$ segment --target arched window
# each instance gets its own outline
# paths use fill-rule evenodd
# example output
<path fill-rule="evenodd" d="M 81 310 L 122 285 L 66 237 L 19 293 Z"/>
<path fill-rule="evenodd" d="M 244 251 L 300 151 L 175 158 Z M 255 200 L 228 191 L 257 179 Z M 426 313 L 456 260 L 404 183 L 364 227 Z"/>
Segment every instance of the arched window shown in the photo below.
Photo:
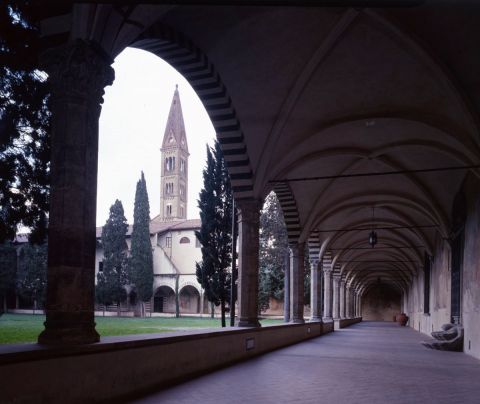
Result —
<path fill-rule="evenodd" d="M 180 240 L 180 244 L 188 244 L 190 243 L 190 239 L 187 237 L 182 237 Z"/>

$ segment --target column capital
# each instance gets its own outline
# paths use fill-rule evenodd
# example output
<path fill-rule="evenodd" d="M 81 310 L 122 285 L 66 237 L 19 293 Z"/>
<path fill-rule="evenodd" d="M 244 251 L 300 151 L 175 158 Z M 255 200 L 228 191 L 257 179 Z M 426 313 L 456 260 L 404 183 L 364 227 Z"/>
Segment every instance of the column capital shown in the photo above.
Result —
<path fill-rule="evenodd" d="M 254 199 L 241 199 L 235 202 L 236 206 L 239 210 L 238 221 L 239 223 L 244 221 L 249 222 L 255 223 L 259 223 L 260 211 L 262 206 L 262 202 L 258 200 Z"/>
<path fill-rule="evenodd" d="M 298 243 L 291 242 L 293 243 L 289 243 L 288 246 L 294 256 L 296 256 L 300 254 L 304 255 L 305 247 L 305 243 L 303 242 L 300 243 L 296 242 Z"/>
<path fill-rule="evenodd" d="M 330 266 L 322 266 L 322 272 L 327 275 L 329 275 L 333 273 L 333 268 Z"/>
<path fill-rule="evenodd" d="M 54 99 L 62 99 L 66 97 L 79 100 L 89 100 L 96 104 L 103 104 L 104 87 L 112 84 L 115 76 L 113 68 L 110 66 L 113 62 L 109 56 L 98 45 L 91 41 L 78 39 L 63 46 L 47 49 L 40 57 L 41 66 L 49 75 L 49 79 Z"/>
<path fill-rule="evenodd" d="M 309 261 L 309 262 L 311 269 L 316 270 L 318 270 L 318 264 L 319 260 L 314 258 L 310 258 Z"/>

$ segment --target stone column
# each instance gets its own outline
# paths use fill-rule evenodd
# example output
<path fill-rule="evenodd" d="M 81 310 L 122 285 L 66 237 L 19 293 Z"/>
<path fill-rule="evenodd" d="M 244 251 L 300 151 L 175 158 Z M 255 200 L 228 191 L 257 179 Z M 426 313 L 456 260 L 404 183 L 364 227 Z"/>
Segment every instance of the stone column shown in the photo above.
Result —
<path fill-rule="evenodd" d="M 351 287 L 350 292 L 350 318 L 354 318 L 355 314 L 354 309 L 354 292 L 353 287 Z"/>
<path fill-rule="evenodd" d="M 321 306 L 321 273 L 319 267 L 319 263 L 317 259 L 310 259 L 311 277 L 311 314 L 310 321 L 322 321 Z"/>
<path fill-rule="evenodd" d="M 242 200 L 237 202 L 239 228 L 238 232 L 239 244 L 238 271 L 238 327 L 260 327 L 258 316 L 258 299 L 259 265 L 259 219 L 261 204 L 255 200 Z"/>
<path fill-rule="evenodd" d="M 351 291 L 350 286 L 347 285 L 345 290 L 346 298 L 345 306 L 346 308 L 346 317 L 347 319 L 352 318 L 351 309 Z"/>
<path fill-rule="evenodd" d="M 299 243 L 297 244 L 291 245 L 292 256 L 290 277 L 291 289 L 290 304 L 291 302 L 291 323 L 304 323 L 304 269 L 304 258 L 305 243 Z"/>
<path fill-rule="evenodd" d="M 356 318 L 357 302 L 357 297 L 355 289 L 352 293 L 353 298 L 352 299 L 352 304 L 353 308 L 352 311 L 353 315 L 352 317 Z"/>
<path fill-rule="evenodd" d="M 342 279 L 340 279 L 339 286 L 339 315 L 341 319 L 347 318 L 345 316 L 345 281 Z"/>
<path fill-rule="evenodd" d="M 332 292 L 331 288 L 332 280 L 332 268 L 331 263 L 324 263 L 323 268 L 323 275 L 324 283 L 323 281 L 324 289 L 324 312 L 323 316 L 324 321 L 332 321 Z"/>
<path fill-rule="evenodd" d="M 98 149 L 98 121 L 105 87 L 113 82 L 114 72 L 110 65 L 112 61 L 107 55 L 87 41 L 77 40 L 62 47 L 47 50 L 41 57 L 42 68 L 48 72 L 51 89 L 52 124 L 51 129 L 51 177 L 48 252 L 48 263 L 45 330 L 39 335 L 38 343 L 53 345 L 69 345 L 93 343 L 99 341 L 99 334 L 95 331 L 94 311 L 97 167 Z"/>
<path fill-rule="evenodd" d="M 356 312 L 355 310 L 356 317 L 360 317 L 360 295 L 358 291 L 356 293 Z"/>
<path fill-rule="evenodd" d="M 289 248 L 288 252 L 285 256 L 284 280 L 284 322 L 288 323 L 290 320 L 290 270 L 291 264 L 290 266 L 291 252 Z"/>
<path fill-rule="evenodd" d="M 340 285 L 340 274 L 333 274 L 333 296 L 332 311 L 332 315 L 334 319 L 339 319 L 340 317 Z"/>
<path fill-rule="evenodd" d="M 357 317 L 361 317 L 362 315 L 362 309 L 361 294 L 359 294 L 358 297 L 358 308 Z"/>
<path fill-rule="evenodd" d="M 354 290 L 352 290 L 352 316 L 354 319 L 357 315 L 357 292 Z"/>

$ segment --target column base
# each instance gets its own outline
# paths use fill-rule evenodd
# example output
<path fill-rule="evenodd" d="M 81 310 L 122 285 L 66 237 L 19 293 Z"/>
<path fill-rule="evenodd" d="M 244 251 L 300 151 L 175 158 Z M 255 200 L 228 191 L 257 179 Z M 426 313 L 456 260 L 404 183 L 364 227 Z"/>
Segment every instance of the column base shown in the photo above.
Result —
<path fill-rule="evenodd" d="M 38 338 L 38 343 L 44 345 L 55 345 L 59 346 L 78 345 L 92 344 L 100 341 L 100 336 L 97 331 L 93 328 L 89 330 L 80 330 L 77 328 L 64 328 L 62 329 L 46 329 L 42 331 Z"/>
<path fill-rule="evenodd" d="M 68 313 L 63 312 L 54 314 L 47 311 L 47 319 L 44 324 L 45 328 L 39 335 L 38 340 L 38 344 L 62 346 L 92 344 L 100 341 L 100 336 L 95 329 L 95 323 L 93 320 L 93 313 Z"/>
<path fill-rule="evenodd" d="M 239 327 L 261 327 L 261 325 L 258 319 L 259 318 L 253 318 L 247 319 L 249 318 L 243 319 L 245 318 L 240 318 L 237 323 L 236 326 Z"/>
<path fill-rule="evenodd" d="M 309 320 L 309 322 L 323 322 L 323 321 L 322 317 L 316 316 L 312 317 Z"/>
<path fill-rule="evenodd" d="M 333 318 L 331 317 L 323 317 L 323 322 L 332 322 L 333 320 Z"/>
<path fill-rule="evenodd" d="M 304 324 L 306 320 L 298 318 L 293 318 L 295 319 L 291 319 L 290 323 L 295 324 Z"/>

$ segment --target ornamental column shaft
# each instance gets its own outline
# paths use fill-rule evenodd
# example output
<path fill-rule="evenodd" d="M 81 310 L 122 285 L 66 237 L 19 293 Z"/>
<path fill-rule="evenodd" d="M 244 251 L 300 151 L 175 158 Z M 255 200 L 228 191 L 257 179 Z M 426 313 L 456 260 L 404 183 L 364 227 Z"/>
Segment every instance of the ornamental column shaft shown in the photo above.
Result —
<path fill-rule="evenodd" d="M 332 269 L 331 262 L 329 263 L 324 261 L 323 270 L 323 275 L 324 283 L 323 281 L 324 291 L 324 320 L 328 321 L 332 320 L 332 280 Z"/>
<path fill-rule="evenodd" d="M 237 207 L 239 211 L 238 219 L 239 227 L 238 233 L 239 245 L 238 268 L 238 321 L 237 326 L 242 327 L 260 327 L 258 316 L 259 250 L 259 229 L 260 203 L 255 200 L 242 200 L 237 202 Z"/>
<path fill-rule="evenodd" d="M 87 41 L 78 40 L 64 46 L 46 51 L 41 57 L 42 67 L 48 73 L 51 86 L 51 178 L 48 247 L 48 264 L 45 330 L 39 335 L 38 343 L 54 345 L 70 345 L 91 343 L 99 341 L 99 336 L 95 329 L 94 314 L 97 174 L 98 144 L 98 123 L 105 86 L 112 84 L 114 76 L 110 58 Z"/>
<path fill-rule="evenodd" d="M 352 290 L 352 317 L 356 317 L 356 294 L 355 290 Z"/>
<path fill-rule="evenodd" d="M 291 294 L 290 298 L 291 308 L 291 323 L 304 323 L 304 319 L 303 315 L 304 309 L 304 264 L 305 256 L 304 258 L 305 243 L 299 243 L 297 244 L 291 245 L 292 256 L 291 265 L 290 281 L 291 285 Z"/>
<path fill-rule="evenodd" d="M 317 259 L 310 260 L 311 274 L 311 316 L 310 321 L 322 321 L 321 306 L 321 274 L 318 263 Z"/>
<path fill-rule="evenodd" d="M 344 280 L 340 280 L 339 285 L 339 315 L 341 319 L 344 319 L 345 317 L 345 282 Z"/>
<path fill-rule="evenodd" d="M 346 308 L 346 318 L 350 318 L 352 317 L 351 312 L 351 291 L 349 286 L 346 286 L 345 295 L 346 293 L 346 300 L 345 304 Z"/>
<path fill-rule="evenodd" d="M 340 289 L 339 291 L 340 285 L 340 275 L 338 274 L 334 274 L 333 277 L 333 292 L 332 315 L 334 319 L 339 319 L 340 317 Z"/>
<path fill-rule="evenodd" d="M 284 322 L 289 322 L 290 320 L 290 253 L 290 249 L 286 250 L 289 251 L 285 255 L 285 259 L 284 280 Z"/>

